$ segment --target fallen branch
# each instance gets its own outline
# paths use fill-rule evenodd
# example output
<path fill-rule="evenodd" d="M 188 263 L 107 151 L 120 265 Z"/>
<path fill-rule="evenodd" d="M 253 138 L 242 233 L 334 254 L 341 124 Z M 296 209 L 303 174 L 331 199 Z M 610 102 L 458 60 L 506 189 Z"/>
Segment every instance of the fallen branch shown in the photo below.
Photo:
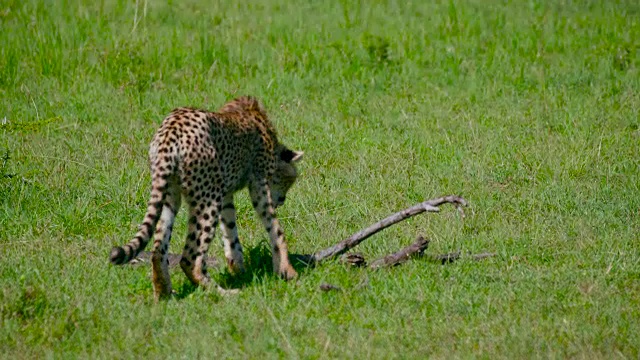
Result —
<path fill-rule="evenodd" d="M 405 262 L 410 259 L 410 257 L 415 255 L 420 256 L 422 255 L 424 251 L 428 248 L 429 244 L 429 240 L 424 238 L 423 236 L 419 236 L 414 243 L 406 247 L 395 253 L 388 255 L 383 258 L 373 261 L 368 267 L 375 269 L 383 267 L 389 267 L 399 265 Z"/>
<path fill-rule="evenodd" d="M 369 237 L 390 226 L 411 217 L 424 212 L 439 212 L 439 207 L 443 204 L 450 203 L 454 205 L 462 212 L 462 207 L 467 205 L 467 201 L 458 196 L 451 195 L 435 199 L 428 200 L 396 213 L 354 234 L 348 238 L 333 246 L 316 252 L 309 256 L 301 256 L 300 259 L 311 265 L 316 264 L 324 260 L 335 257 L 344 253 L 353 248 Z"/>

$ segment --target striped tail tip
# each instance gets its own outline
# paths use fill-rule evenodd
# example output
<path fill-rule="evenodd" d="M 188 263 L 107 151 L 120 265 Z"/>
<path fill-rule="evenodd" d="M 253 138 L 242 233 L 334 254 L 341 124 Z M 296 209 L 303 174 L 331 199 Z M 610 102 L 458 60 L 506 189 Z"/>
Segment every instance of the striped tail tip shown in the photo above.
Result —
<path fill-rule="evenodd" d="M 125 250 L 121 247 L 113 247 L 110 253 L 110 260 L 112 264 L 117 265 L 123 264 L 127 262 L 127 256 Z"/>

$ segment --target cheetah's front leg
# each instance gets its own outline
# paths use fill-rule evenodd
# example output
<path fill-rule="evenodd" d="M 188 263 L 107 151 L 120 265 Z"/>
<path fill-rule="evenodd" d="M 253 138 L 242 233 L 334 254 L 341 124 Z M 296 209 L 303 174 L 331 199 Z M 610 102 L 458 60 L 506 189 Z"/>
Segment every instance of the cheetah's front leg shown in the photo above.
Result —
<path fill-rule="evenodd" d="M 288 249 L 284 237 L 284 233 L 277 219 L 271 198 L 269 187 L 265 178 L 257 184 L 250 185 L 250 195 L 254 207 L 261 219 L 264 226 L 270 237 L 273 262 L 274 272 L 286 280 L 290 280 L 296 277 L 297 273 L 291 265 L 288 256 Z"/>

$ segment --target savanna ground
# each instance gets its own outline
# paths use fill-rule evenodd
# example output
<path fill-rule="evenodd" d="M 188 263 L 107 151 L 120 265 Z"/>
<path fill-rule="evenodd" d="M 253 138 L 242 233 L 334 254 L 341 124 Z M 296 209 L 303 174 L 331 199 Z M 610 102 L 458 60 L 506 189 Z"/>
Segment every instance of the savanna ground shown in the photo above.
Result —
<path fill-rule="evenodd" d="M 215 357 L 384 358 L 528 358 L 532 357 L 635 358 L 640 357 L 640 117 L 640 4 L 636 1 L 346 1 L 338 2 L 266 0 L 252 2 L 164 1 L 4 1 L 0 2 L 0 351 L 3 358 L 211 358 Z M 108 262 L 109 249 L 130 240 L 143 216 L 149 188 L 147 149 L 153 132 L 170 109 L 186 105 L 214 109 L 237 94 L 257 95 L 266 104 L 284 142 L 305 152 L 302 177 L 279 212 L 292 253 L 308 253 L 327 246 L 397 210 L 443 194 L 462 194 L 471 204 L 463 221 L 452 208 L 413 218 L 366 241 L 359 248 L 370 260 L 395 251 L 422 233 L 432 240 L 429 253 L 495 251 L 498 256 L 481 262 L 463 261 L 444 266 L 417 260 L 393 269 L 377 271 L 350 269 L 336 261 L 301 271 L 298 282 L 282 282 L 271 273 L 266 237 L 245 193 L 238 197 L 238 227 L 252 268 L 245 279 L 231 279 L 224 270 L 213 273 L 219 283 L 244 289 L 238 296 L 224 297 L 192 287 L 177 268 L 172 272 L 177 299 L 153 305 L 149 267 L 112 267 Z M 185 215 L 181 211 L 170 249 L 180 252 L 185 234 Z M 326 281 L 345 291 L 324 293 L 317 286 Z M 218 240 L 210 256 L 223 257 Z"/>

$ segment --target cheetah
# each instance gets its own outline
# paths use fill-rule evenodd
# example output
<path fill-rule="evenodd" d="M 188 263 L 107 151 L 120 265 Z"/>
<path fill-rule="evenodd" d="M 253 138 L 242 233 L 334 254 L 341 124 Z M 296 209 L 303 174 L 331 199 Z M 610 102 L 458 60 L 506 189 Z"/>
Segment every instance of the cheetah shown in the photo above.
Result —
<path fill-rule="evenodd" d="M 191 282 L 205 288 L 212 285 L 206 266 L 206 256 L 216 228 L 220 223 L 227 266 L 232 274 L 242 273 L 244 269 L 243 253 L 236 226 L 236 212 L 233 200 L 234 193 L 248 187 L 253 206 L 270 238 L 274 272 L 289 281 L 298 275 L 290 263 L 283 231 L 276 217 L 275 208 L 283 204 L 288 191 L 298 176 L 296 165 L 302 158 L 303 152 L 290 150 L 278 141 L 276 132 L 265 111 L 256 98 L 244 95 L 229 102 L 216 112 L 187 108 L 174 109 L 165 119 L 151 142 L 149 153 L 152 187 L 145 217 L 135 237 L 126 245 L 111 249 L 110 259 L 113 264 L 124 264 L 135 258 L 146 246 L 153 232 L 152 279 L 155 300 L 169 297 L 173 293 L 168 267 L 168 249 L 175 217 L 183 198 L 188 205 L 188 234 L 180 262 L 181 268 Z"/>

